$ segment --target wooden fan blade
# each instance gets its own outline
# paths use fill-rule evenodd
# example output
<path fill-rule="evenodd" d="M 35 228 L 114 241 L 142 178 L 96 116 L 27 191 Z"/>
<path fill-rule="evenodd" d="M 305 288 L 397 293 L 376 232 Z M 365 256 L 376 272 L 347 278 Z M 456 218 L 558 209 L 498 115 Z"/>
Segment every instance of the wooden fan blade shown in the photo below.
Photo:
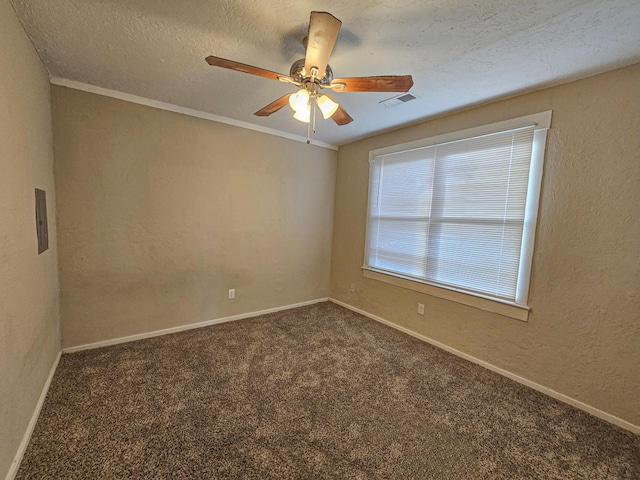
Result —
<path fill-rule="evenodd" d="M 335 78 L 331 83 L 332 85 L 341 83 L 346 85 L 345 88 L 335 88 L 333 92 L 407 92 L 413 85 L 413 81 L 411 75 L 405 75 L 401 76 L 381 76 L 365 77 L 343 78 Z"/>
<path fill-rule="evenodd" d="M 209 56 L 205 59 L 210 65 L 255 75 L 273 80 L 277 80 L 281 77 L 288 77 L 288 76 L 253 66 L 213 56 Z"/>
<path fill-rule="evenodd" d="M 317 12 L 313 11 L 311 14 L 307 39 L 305 63 L 305 70 L 308 76 L 312 67 L 318 67 L 318 77 L 323 77 L 325 73 L 328 61 L 338 36 L 342 22 L 327 12 Z"/>
<path fill-rule="evenodd" d="M 330 117 L 337 125 L 342 126 L 352 122 L 353 120 L 343 107 L 339 105 L 337 111 Z M 327 94 L 322 94 L 327 97 L 334 102 L 338 103 L 334 98 Z"/>
<path fill-rule="evenodd" d="M 266 117 L 276 112 L 288 104 L 289 98 L 293 93 L 289 93 L 284 95 L 268 105 L 264 107 L 260 110 L 254 113 L 253 115 Z"/>
<path fill-rule="evenodd" d="M 337 125 L 342 126 L 346 125 L 352 122 L 353 118 L 346 112 L 342 106 L 339 106 L 335 113 L 331 117 Z"/>

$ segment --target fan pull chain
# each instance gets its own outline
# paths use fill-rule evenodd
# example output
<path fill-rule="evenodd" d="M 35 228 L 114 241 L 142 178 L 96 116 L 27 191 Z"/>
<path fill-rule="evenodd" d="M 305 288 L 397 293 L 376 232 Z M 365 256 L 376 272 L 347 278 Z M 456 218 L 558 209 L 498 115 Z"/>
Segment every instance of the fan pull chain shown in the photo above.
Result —
<path fill-rule="evenodd" d="M 312 113 L 313 121 L 313 132 L 315 135 L 316 131 L 316 127 L 315 129 L 316 123 L 316 114 L 317 98 L 318 97 L 314 96 L 312 101 L 313 105 Z"/>

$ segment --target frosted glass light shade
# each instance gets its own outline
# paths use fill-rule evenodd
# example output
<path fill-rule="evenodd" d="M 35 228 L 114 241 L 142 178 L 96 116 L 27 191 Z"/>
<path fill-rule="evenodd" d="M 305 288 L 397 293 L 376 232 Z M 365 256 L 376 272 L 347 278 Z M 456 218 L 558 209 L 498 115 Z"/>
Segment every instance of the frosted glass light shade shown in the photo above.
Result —
<path fill-rule="evenodd" d="M 338 104 L 326 96 L 324 95 L 318 97 L 317 102 L 319 107 L 322 112 L 324 119 L 328 119 L 335 113 L 339 106 Z"/>
<path fill-rule="evenodd" d="M 306 110 L 308 108 L 309 98 L 309 93 L 304 89 L 300 89 L 299 91 L 293 94 L 289 98 L 289 104 L 293 110 L 297 112 Z"/>
<path fill-rule="evenodd" d="M 301 109 L 296 111 L 294 115 L 294 118 L 305 123 L 309 123 L 310 121 L 310 108 L 308 104 L 305 109 Z"/>

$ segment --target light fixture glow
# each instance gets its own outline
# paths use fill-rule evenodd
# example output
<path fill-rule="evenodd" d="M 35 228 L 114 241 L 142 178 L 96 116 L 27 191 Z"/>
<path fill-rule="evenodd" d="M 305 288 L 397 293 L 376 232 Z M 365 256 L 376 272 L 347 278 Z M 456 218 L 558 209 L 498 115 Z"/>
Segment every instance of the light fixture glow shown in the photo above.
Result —
<path fill-rule="evenodd" d="M 305 123 L 309 123 L 310 121 L 310 114 L 311 110 L 309 105 L 307 105 L 305 109 L 301 109 L 296 111 L 294 115 L 294 118 Z"/>
<path fill-rule="evenodd" d="M 309 92 L 305 89 L 300 89 L 299 91 L 289 96 L 289 104 L 295 112 L 303 111 L 308 109 L 309 99 Z"/>
<path fill-rule="evenodd" d="M 338 104 L 325 95 L 317 97 L 317 102 L 318 106 L 322 112 L 324 119 L 328 119 L 335 113 L 339 106 Z"/>

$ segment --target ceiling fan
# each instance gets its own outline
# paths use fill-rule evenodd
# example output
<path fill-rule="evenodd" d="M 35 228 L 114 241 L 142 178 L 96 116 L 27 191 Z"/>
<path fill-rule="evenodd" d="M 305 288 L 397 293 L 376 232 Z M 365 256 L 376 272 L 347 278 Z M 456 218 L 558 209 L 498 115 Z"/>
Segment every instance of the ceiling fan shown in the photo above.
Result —
<path fill-rule="evenodd" d="M 289 75 L 285 75 L 249 65 L 209 55 L 206 60 L 211 66 L 216 66 L 293 84 L 300 89 L 296 92 L 286 94 L 253 114 L 257 116 L 268 116 L 278 111 L 288 103 L 295 111 L 294 118 L 307 123 L 313 119 L 315 132 L 315 118 L 316 108 L 320 109 L 325 119 L 331 118 L 339 127 L 354 121 L 333 97 L 320 91 L 325 89 L 337 92 L 406 92 L 414 85 L 411 75 L 334 78 L 332 70 L 328 62 L 338 36 L 342 22 L 328 12 L 311 12 L 308 34 L 304 41 L 306 49 L 306 56 L 292 64 Z"/>

